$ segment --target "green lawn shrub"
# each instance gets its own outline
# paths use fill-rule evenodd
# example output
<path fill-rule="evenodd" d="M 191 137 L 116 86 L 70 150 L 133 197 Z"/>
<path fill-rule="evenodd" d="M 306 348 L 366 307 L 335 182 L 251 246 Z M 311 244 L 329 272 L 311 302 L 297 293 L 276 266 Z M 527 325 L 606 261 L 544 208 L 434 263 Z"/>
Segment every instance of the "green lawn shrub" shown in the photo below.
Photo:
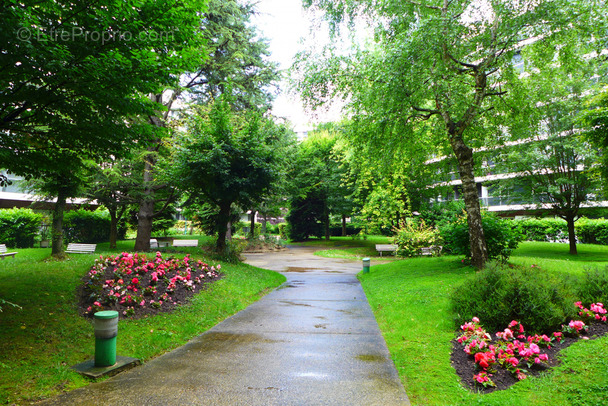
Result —
<path fill-rule="evenodd" d="M 286 240 L 288 239 L 288 224 L 286 223 L 280 223 L 276 226 L 278 226 L 278 232 L 280 236 L 281 239 Z"/>
<path fill-rule="evenodd" d="M 576 314 L 573 303 L 578 299 L 572 283 L 566 283 L 562 277 L 553 276 L 537 268 L 514 268 L 494 262 L 485 269 L 455 288 L 450 297 L 456 328 L 475 317 L 479 318 L 487 331 L 492 333 L 503 330 L 512 320 L 520 321 L 529 333 L 549 333 L 560 330 L 560 325 Z"/>
<path fill-rule="evenodd" d="M 346 227 L 346 236 L 350 236 L 358 234 L 365 228 L 362 226 L 355 225 L 351 224 L 347 224 Z M 342 233 L 342 225 L 339 223 L 332 223 L 330 226 L 330 236 L 343 236 Z"/>
<path fill-rule="evenodd" d="M 575 223 L 576 234 L 579 242 L 583 243 L 608 245 L 608 220 L 604 219 L 592 219 L 582 218 Z"/>
<path fill-rule="evenodd" d="M 411 257 L 420 255 L 420 248 L 436 246 L 442 244 L 438 230 L 431 226 L 427 226 L 423 220 L 404 223 L 401 228 L 397 230 L 397 233 L 394 241 L 398 248 L 395 255 L 405 257 Z"/>
<path fill-rule="evenodd" d="M 596 268 L 585 272 L 576 283 L 577 299 L 581 301 L 586 305 L 599 302 L 607 306 L 608 306 L 608 268 L 598 269 Z"/>
<path fill-rule="evenodd" d="M 42 222 L 42 215 L 34 212 L 30 209 L 25 209 L 6 209 L 0 210 L 0 243 L 7 245 L 8 247 L 25 248 L 29 248 L 33 247 L 36 237 L 39 233 Z"/>
<path fill-rule="evenodd" d="M 110 229 L 110 217 L 108 212 L 104 210 L 89 211 L 82 209 L 65 212 L 63 225 L 65 242 L 70 243 L 74 242 L 81 243 L 97 243 L 109 241 Z M 119 235 L 119 239 L 125 237 Z"/>
<path fill-rule="evenodd" d="M 515 220 L 513 221 L 515 225 L 524 236 L 527 241 L 550 242 L 567 238 L 568 233 L 567 228 L 567 223 L 563 220 L 559 218 L 529 218 L 527 219 Z"/>
<path fill-rule="evenodd" d="M 516 248 L 523 238 L 522 234 L 513 225 L 513 221 L 502 219 L 491 213 L 482 212 L 482 224 L 485 235 L 489 258 L 492 259 L 497 259 L 505 262 Z M 465 216 L 461 216 L 451 223 L 445 223 L 440 228 L 440 236 L 443 242 L 443 247 L 445 252 L 456 255 L 463 255 L 467 258 L 470 258 L 471 254 L 467 222 Z"/>

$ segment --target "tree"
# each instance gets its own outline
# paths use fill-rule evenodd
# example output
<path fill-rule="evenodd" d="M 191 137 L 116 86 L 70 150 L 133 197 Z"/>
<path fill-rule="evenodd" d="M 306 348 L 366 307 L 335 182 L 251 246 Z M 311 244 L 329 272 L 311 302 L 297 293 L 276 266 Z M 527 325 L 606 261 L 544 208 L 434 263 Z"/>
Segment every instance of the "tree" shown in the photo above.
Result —
<path fill-rule="evenodd" d="M 608 88 L 604 88 L 603 91 L 588 101 L 587 109 L 583 109 L 580 115 L 580 121 L 583 126 L 586 139 L 599 150 L 603 152 L 598 160 L 600 164 L 598 169 L 603 180 L 603 186 L 604 194 L 608 196 L 608 154 L 605 152 L 608 151 Z"/>
<path fill-rule="evenodd" d="M 335 52 L 328 57 L 316 58 L 308 54 L 301 55 L 299 69 L 305 79 L 299 83 L 305 97 L 317 104 L 339 95 L 350 97 L 349 105 L 365 132 L 375 129 L 375 139 L 368 141 L 361 136 L 361 142 L 394 142 L 398 140 L 413 144 L 417 142 L 417 124 L 430 120 L 435 138 L 435 151 L 447 148 L 456 158 L 465 201 L 473 265 L 482 269 L 488 257 L 482 224 L 478 193 L 474 177 L 474 149 L 501 141 L 497 125 L 514 106 L 507 100 L 535 99 L 533 89 L 511 86 L 520 83 L 512 65 L 514 55 L 520 51 L 529 55 L 540 65 L 550 63 L 557 56 L 571 65 L 579 60 L 573 57 L 592 48 L 584 42 L 591 38 L 599 7 L 605 7 L 604 3 L 591 5 L 584 2 L 550 1 L 519 2 L 507 0 L 473 1 L 437 1 L 307 0 L 306 5 L 321 8 L 336 28 L 341 21 L 355 21 L 357 16 L 365 16 L 374 26 L 374 45 L 350 55 Z M 579 49 L 567 45 L 579 44 Z"/>
<path fill-rule="evenodd" d="M 229 96 L 225 93 L 209 107 L 194 106 L 191 115 L 185 121 L 186 133 L 176 141 L 174 177 L 188 197 L 186 204 L 209 202 L 219 208 L 217 249 L 219 253 L 226 250 L 226 235 L 230 219 L 231 207 L 235 204 L 241 207 L 251 207 L 266 194 L 276 176 L 275 168 L 278 158 L 274 146 L 274 122 L 255 112 L 239 113 L 233 112 L 227 100 Z"/>
<path fill-rule="evenodd" d="M 329 239 L 331 213 L 341 215 L 347 212 L 352 206 L 344 201 L 349 199 L 353 192 L 343 183 L 343 176 L 348 172 L 343 157 L 344 150 L 340 151 L 339 134 L 327 126 L 310 133 L 299 145 L 297 158 L 291 174 L 292 181 L 291 190 L 291 212 L 288 219 L 291 225 L 292 239 L 305 239 L 312 235 L 319 235 L 316 224 L 321 225 L 322 234 Z"/>
<path fill-rule="evenodd" d="M 158 136 L 155 127 L 149 125 L 144 118 L 161 108 L 157 101 L 146 96 L 176 82 L 187 64 L 200 56 L 191 52 L 193 45 L 202 43 L 198 30 L 201 11 L 206 1 L 145 0 L 137 3 L 117 2 L 108 5 L 93 3 L 77 3 L 59 0 L 51 2 L 11 2 L 0 10 L 0 114 L 0 166 L 28 179 L 37 178 L 49 184 L 45 190 L 58 192 L 53 221 L 53 255 L 62 257 L 61 230 L 54 228 L 60 226 L 65 198 L 78 189 L 76 174 L 86 161 L 100 161 L 126 156 L 134 145 L 143 146 Z"/>
<path fill-rule="evenodd" d="M 181 78 L 180 83 L 165 89 L 161 93 L 151 94 L 150 98 L 161 104 L 165 107 L 149 117 L 150 124 L 162 130 L 170 127 L 172 109 L 177 100 L 188 101 L 195 101 L 200 104 L 212 103 L 214 99 L 228 92 L 232 99 L 232 107 L 237 110 L 250 109 L 267 110 L 270 105 L 271 95 L 269 88 L 272 82 L 277 79 L 276 64 L 267 60 L 269 46 L 259 36 L 256 28 L 250 25 L 250 18 L 254 12 L 254 5 L 233 0 L 211 0 L 207 11 L 202 14 L 199 22 L 201 35 L 205 44 L 204 48 L 190 50 L 185 56 L 187 61 L 193 55 L 204 56 L 197 60 L 195 65 L 189 64 Z M 163 137 L 158 137 L 148 149 L 148 154 L 144 156 L 143 183 L 145 188 L 138 215 L 138 228 L 135 246 L 136 250 L 148 250 L 153 219 L 162 213 L 155 211 L 155 195 L 160 185 L 155 181 L 159 172 L 156 167 L 163 147 Z"/>

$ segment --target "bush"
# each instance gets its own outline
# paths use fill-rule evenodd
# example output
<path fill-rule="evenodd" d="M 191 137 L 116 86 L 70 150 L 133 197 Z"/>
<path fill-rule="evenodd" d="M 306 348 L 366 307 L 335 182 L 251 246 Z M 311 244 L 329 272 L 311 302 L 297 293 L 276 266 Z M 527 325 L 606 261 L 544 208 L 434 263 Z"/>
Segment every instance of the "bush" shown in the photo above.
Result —
<path fill-rule="evenodd" d="M 583 243 L 608 245 L 608 221 L 604 219 L 589 219 L 583 218 L 575 223 L 576 234 L 579 242 Z"/>
<path fill-rule="evenodd" d="M 29 248 L 33 247 L 37 235 L 38 235 L 42 222 L 42 215 L 34 212 L 30 209 L 4 209 L 0 211 L 0 243 L 5 244 L 10 247 L 23 248 Z"/>
<path fill-rule="evenodd" d="M 347 223 L 346 226 L 346 235 L 349 236 L 355 235 L 359 233 L 363 230 L 363 227 Z M 334 223 L 330 225 L 330 236 L 342 236 L 342 224 L 338 223 Z"/>
<path fill-rule="evenodd" d="M 516 228 L 523 234 L 525 239 L 529 241 L 548 242 L 560 241 L 567 238 L 568 234 L 567 228 L 567 224 L 564 220 L 557 218 L 545 218 L 543 219 L 533 218 L 518 220 L 512 220 Z"/>
<path fill-rule="evenodd" d="M 235 234 L 238 233 L 248 238 L 250 237 L 250 225 L 251 225 L 249 221 L 245 222 L 246 221 L 239 221 L 235 226 Z M 254 238 L 258 238 L 260 236 L 261 232 L 262 224 L 256 222 L 254 225 L 255 229 L 254 230 Z"/>
<path fill-rule="evenodd" d="M 573 303 L 577 300 L 576 293 L 563 280 L 534 269 L 511 268 L 497 263 L 492 263 L 484 270 L 479 272 L 471 279 L 456 288 L 451 295 L 451 306 L 455 316 L 456 328 L 473 317 L 478 317 L 490 332 L 500 331 L 513 320 L 519 320 L 528 331 L 536 333 L 549 333 L 556 330 L 569 318 L 575 316 L 576 312 Z"/>
<path fill-rule="evenodd" d="M 434 228 L 426 225 L 424 220 L 413 222 L 407 222 L 398 230 L 395 238 L 395 242 L 398 247 L 396 253 L 397 256 L 408 257 L 416 256 L 420 254 L 420 249 L 424 247 L 430 247 L 440 245 L 440 239 L 439 232 Z"/>
<path fill-rule="evenodd" d="M 82 209 L 65 212 L 63 227 L 65 242 L 70 243 L 74 242 L 81 243 L 97 243 L 109 241 L 110 227 L 110 218 L 109 213 L 105 210 L 89 211 Z"/>
<path fill-rule="evenodd" d="M 586 271 L 584 275 L 576 282 L 577 298 L 579 300 L 586 304 L 595 303 L 599 302 L 608 305 L 608 267 L 605 268 Z"/>
<path fill-rule="evenodd" d="M 278 226 L 278 231 L 281 239 L 283 240 L 287 240 L 288 238 L 288 224 L 286 223 L 280 223 L 276 226 Z"/>
<path fill-rule="evenodd" d="M 505 262 L 516 248 L 523 238 L 522 234 L 514 227 L 512 221 L 499 218 L 492 213 L 482 212 L 482 224 L 484 231 L 488 253 L 490 259 L 497 259 Z M 456 255 L 463 255 L 467 258 L 471 257 L 468 227 L 465 216 L 460 216 L 455 222 L 444 224 L 440 229 L 440 235 L 443 242 L 444 251 Z"/>

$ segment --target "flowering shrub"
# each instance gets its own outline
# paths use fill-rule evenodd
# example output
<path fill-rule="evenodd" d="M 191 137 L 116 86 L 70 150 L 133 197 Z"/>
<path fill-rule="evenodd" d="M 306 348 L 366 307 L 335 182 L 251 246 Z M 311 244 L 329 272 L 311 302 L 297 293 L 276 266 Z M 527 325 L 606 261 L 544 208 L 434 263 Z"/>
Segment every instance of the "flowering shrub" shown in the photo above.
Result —
<path fill-rule="evenodd" d="M 86 308 L 86 315 L 92 315 L 97 311 L 110 309 L 121 310 L 124 316 L 134 316 L 138 310 L 148 307 L 155 309 L 167 308 L 177 305 L 177 299 L 173 296 L 180 288 L 192 292 L 205 283 L 218 279 L 221 266 L 210 266 L 200 260 L 194 261 L 187 255 L 182 259 L 172 258 L 164 259 L 159 251 L 151 260 L 144 254 L 133 254 L 124 252 L 116 256 L 99 257 L 88 273 L 85 289 L 87 300 L 91 305 Z"/>
<path fill-rule="evenodd" d="M 548 355 L 542 352 L 541 347 L 551 348 L 553 342 L 561 342 L 564 333 L 576 336 L 587 331 L 588 327 L 582 320 L 571 320 L 568 325 L 562 325 L 562 331 L 553 333 L 549 335 L 544 334 L 526 335 L 524 327 L 519 321 L 514 320 L 509 323 L 507 328 L 495 334 L 497 340 L 492 342 L 492 337 L 481 327 L 479 318 L 473 317 L 471 322 L 464 323 L 461 327 L 462 333 L 456 340 L 464 346 L 464 352 L 473 356 L 476 368 L 479 372 L 473 376 L 474 382 L 485 387 L 496 386 L 491 378 L 496 371 L 496 367 L 500 366 L 510 372 L 519 380 L 526 379 L 528 370 L 536 365 L 546 363 L 548 359 Z M 593 322 L 607 322 L 607 312 L 602 303 L 593 303 L 586 309 L 580 301 L 574 304 L 580 309 L 579 315 Z"/>

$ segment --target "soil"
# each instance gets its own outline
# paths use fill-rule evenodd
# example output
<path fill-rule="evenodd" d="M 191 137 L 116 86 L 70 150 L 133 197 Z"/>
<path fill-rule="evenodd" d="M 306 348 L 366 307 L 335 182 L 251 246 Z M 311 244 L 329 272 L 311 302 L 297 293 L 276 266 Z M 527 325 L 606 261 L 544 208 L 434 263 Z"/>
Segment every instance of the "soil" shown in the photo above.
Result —
<path fill-rule="evenodd" d="M 155 286 L 157 294 L 149 295 L 144 295 L 145 301 L 153 300 L 156 302 L 163 301 L 159 308 L 148 305 L 141 307 L 136 304 L 122 304 L 117 303 L 105 304 L 103 310 L 114 310 L 119 312 L 120 318 L 124 318 L 137 319 L 150 316 L 161 313 L 170 312 L 174 310 L 179 306 L 186 303 L 192 296 L 223 277 L 221 271 L 215 276 L 200 276 L 204 273 L 196 270 L 196 267 L 192 267 L 192 279 L 199 275 L 201 278 L 201 282 L 197 284 L 194 290 L 189 290 L 182 284 L 177 284 L 169 300 L 163 300 L 162 297 L 167 291 L 167 284 L 160 281 Z M 87 288 L 91 280 L 88 273 L 82 279 L 82 283 L 78 290 L 79 314 L 84 317 L 91 318 L 95 312 L 88 313 L 87 309 L 92 306 L 95 299 L 91 297 L 91 290 Z M 149 286 L 150 282 L 150 273 L 138 276 L 141 286 Z M 103 279 L 114 279 L 114 267 L 106 267 Z M 128 316 L 124 314 L 128 307 L 133 308 L 133 314 Z"/>
<path fill-rule="evenodd" d="M 500 367 L 497 368 L 497 372 L 490 377 L 497 386 L 485 388 L 473 380 L 473 376 L 479 372 L 476 369 L 473 357 L 463 351 L 464 346 L 454 339 L 452 345 L 451 363 L 461 380 L 462 385 L 469 390 L 481 393 L 490 393 L 497 390 L 503 390 L 518 382 L 518 379 L 505 369 Z M 533 377 L 541 373 L 549 371 L 560 363 L 559 354 L 561 350 L 586 337 L 590 339 L 595 339 L 604 335 L 608 332 L 608 324 L 604 323 L 590 323 L 588 333 L 580 337 L 575 338 L 571 337 L 566 337 L 559 343 L 554 343 L 549 350 L 547 347 L 540 350 L 548 355 L 548 360 L 545 366 L 534 365 L 526 374 Z"/>

